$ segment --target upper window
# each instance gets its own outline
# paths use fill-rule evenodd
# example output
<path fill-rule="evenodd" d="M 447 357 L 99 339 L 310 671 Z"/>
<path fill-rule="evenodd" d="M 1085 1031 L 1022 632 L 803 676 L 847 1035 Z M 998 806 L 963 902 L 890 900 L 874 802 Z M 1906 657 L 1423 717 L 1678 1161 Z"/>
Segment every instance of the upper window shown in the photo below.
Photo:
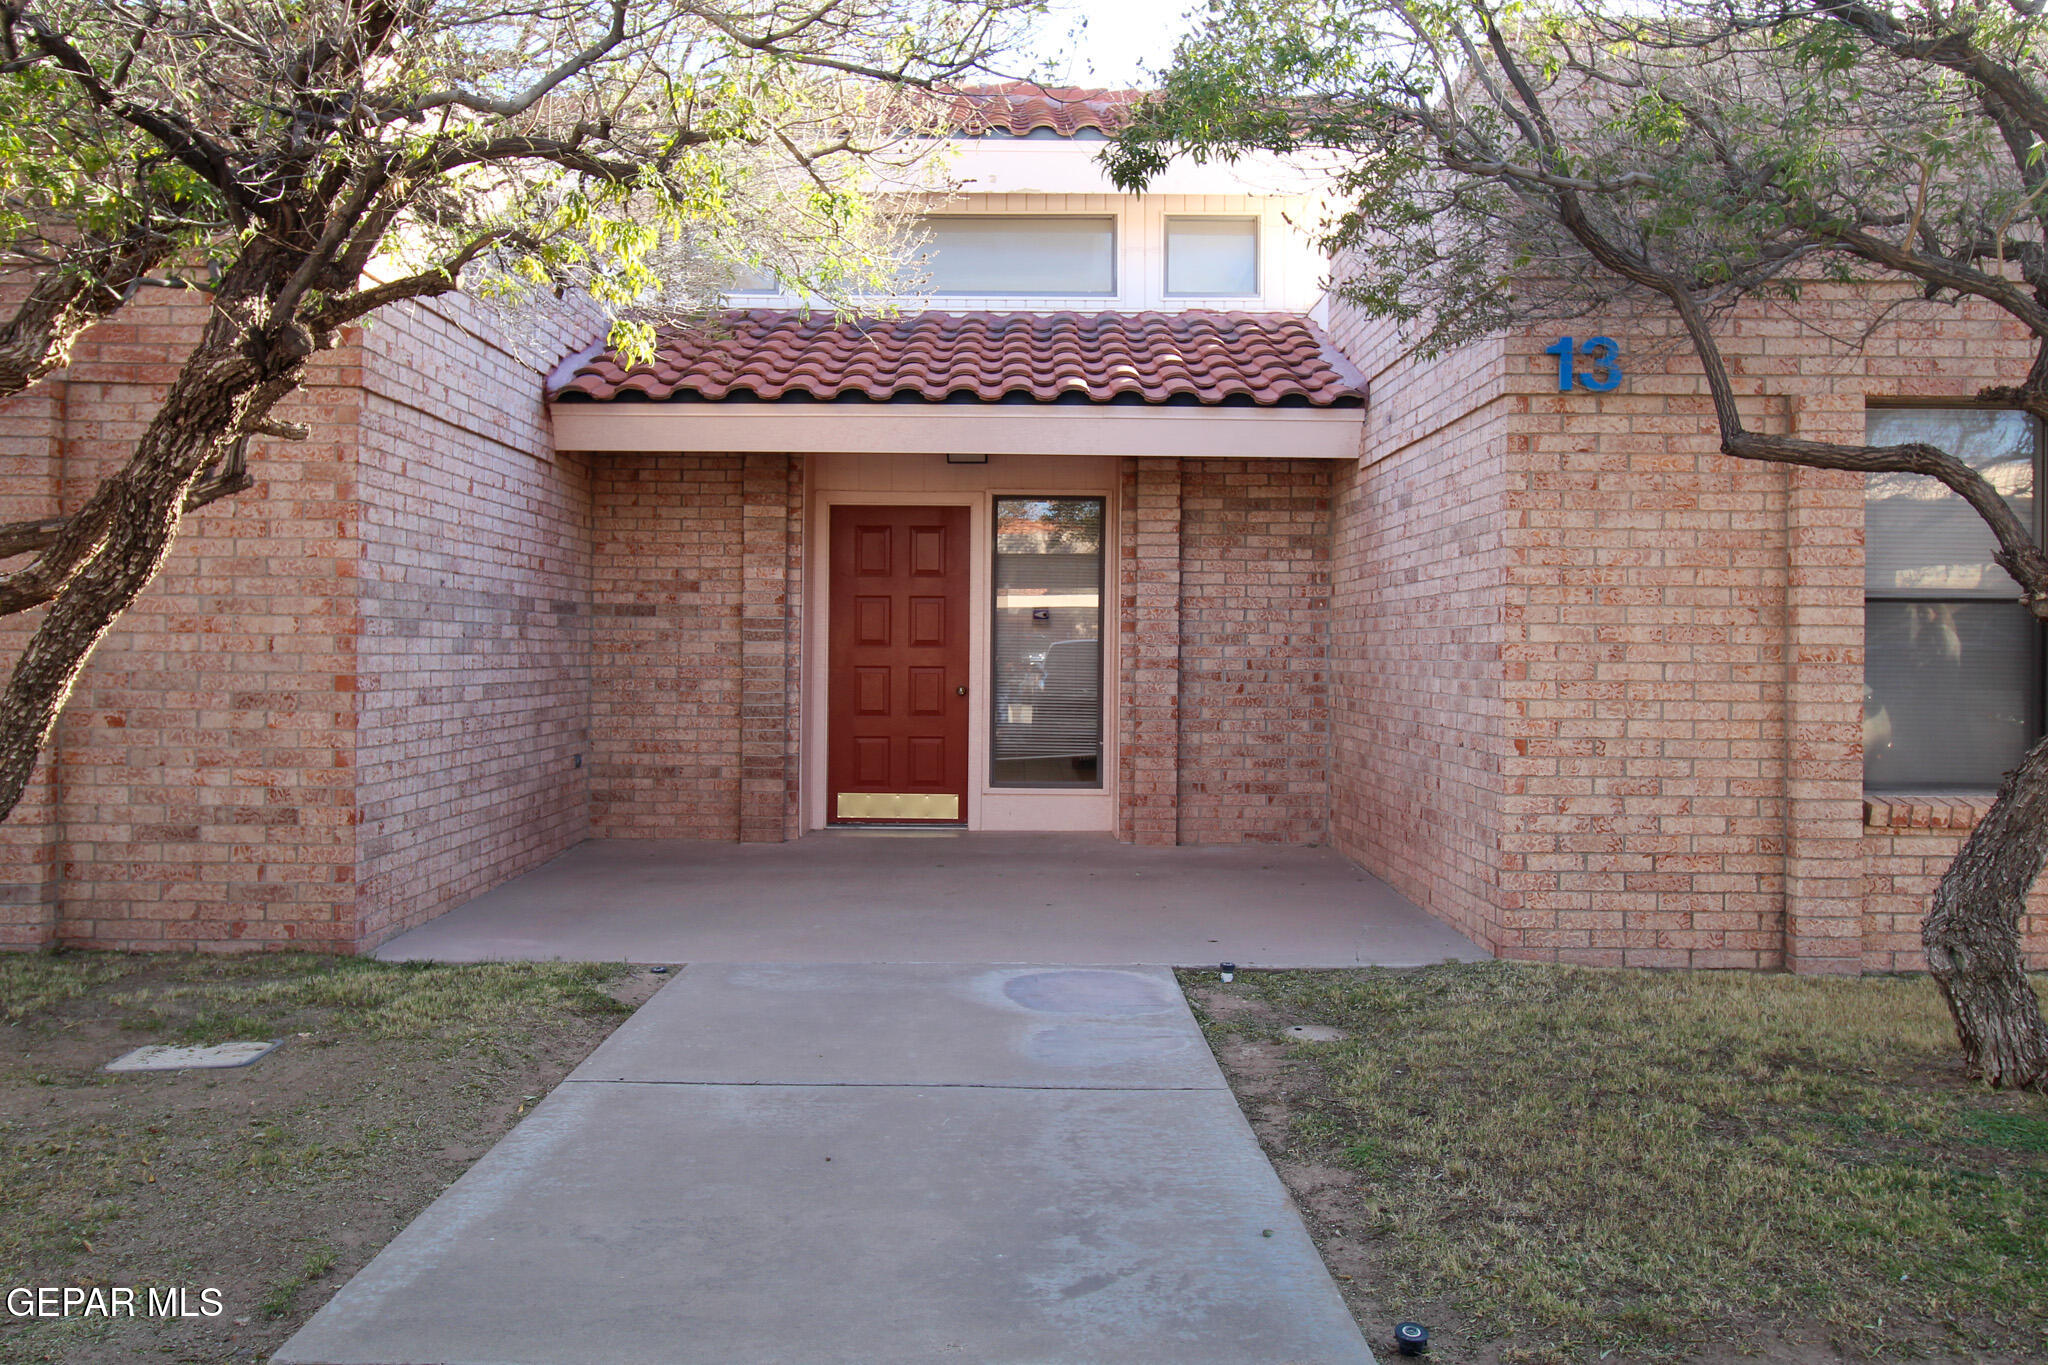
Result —
<path fill-rule="evenodd" d="M 916 260 L 937 295 L 1015 296 L 1020 295 L 1114 295 L 1116 288 L 1115 255 L 1115 220 L 1111 217 L 1033 217 L 979 215 L 927 217 L 922 223 L 927 239 Z"/>
<path fill-rule="evenodd" d="M 727 287 L 727 293 L 779 293 L 783 286 L 774 271 L 764 266 L 754 266 L 742 262 L 733 264 L 731 271 L 731 281 Z"/>
<path fill-rule="evenodd" d="M 1253 218 L 1168 218 L 1166 226 L 1165 292 L 1170 296 L 1195 297 L 1243 297 L 1258 294 L 1258 220 Z"/>
<path fill-rule="evenodd" d="M 1866 476 L 1865 782 L 1870 787 L 1995 787 L 2042 731 L 2042 631 L 2018 600 L 2018 586 L 1992 559 L 1996 540 L 1969 505 L 1931 477 L 1886 472 Z M 2028 415 L 2003 409 L 1871 409 L 1866 419 L 1866 440 L 1881 445 L 1923 441 L 1962 458 L 1984 476 L 2037 536 L 2041 535 L 2037 496 L 2042 450 L 2040 427 Z"/>

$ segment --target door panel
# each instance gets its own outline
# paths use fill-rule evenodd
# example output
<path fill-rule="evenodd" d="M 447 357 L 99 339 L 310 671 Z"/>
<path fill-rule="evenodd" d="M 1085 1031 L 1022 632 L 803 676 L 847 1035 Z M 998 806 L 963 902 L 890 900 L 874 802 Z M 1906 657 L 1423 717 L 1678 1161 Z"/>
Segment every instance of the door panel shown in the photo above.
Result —
<path fill-rule="evenodd" d="M 947 643 L 946 628 L 948 600 L 940 597 L 918 596 L 910 599 L 909 610 L 909 644 L 921 647 L 942 647 Z"/>
<path fill-rule="evenodd" d="M 890 571 L 891 528 L 884 526 L 861 527 L 858 532 L 858 572 L 867 575 L 887 575 Z"/>
<path fill-rule="evenodd" d="M 891 643 L 890 626 L 890 601 L 887 597 L 856 597 L 853 610 L 855 642 L 861 645 L 887 646 Z"/>
<path fill-rule="evenodd" d="M 915 667 L 909 670 L 910 696 L 909 714 L 913 716 L 928 717 L 942 716 L 946 713 L 945 688 L 947 670 L 936 667 Z"/>
<path fill-rule="evenodd" d="M 889 714 L 888 696 L 891 670 L 885 667 L 861 666 L 855 668 L 856 692 L 855 707 L 857 714 L 864 716 L 885 717 Z"/>
<path fill-rule="evenodd" d="M 912 555 L 912 574 L 919 576 L 943 576 L 946 572 L 946 549 L 949 538 L 941 527 L 911 527 Z"/>
<path fill-rule="evenodd" d="M 970 545 L 971 517 L 967 507 L 838 506 L 831 510 L 827 740 L 828 819 L 833 823 L 963 823 L 967 814 Z"/>

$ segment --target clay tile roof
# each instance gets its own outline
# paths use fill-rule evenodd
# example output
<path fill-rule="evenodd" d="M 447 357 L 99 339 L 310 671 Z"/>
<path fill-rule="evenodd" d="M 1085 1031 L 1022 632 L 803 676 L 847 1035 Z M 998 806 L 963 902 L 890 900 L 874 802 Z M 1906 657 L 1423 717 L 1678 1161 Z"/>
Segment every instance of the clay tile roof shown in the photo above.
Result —
<path fill-rule="evenodd" d="M 1149 95 L 1147 91 L 1073 87 L 1042 87 L 1022 81 L 965 88 L 947 93 L 952 102 L 947 117 L 957 131 L 971 136 L 999 132 L 1021 137 L 1043 129 L 1068 137 L 1085 130 L 1114 135 L 1129 122 L 1135 106 Z"/>
<path fill-rule="evenodd" d="M 1190 311 L 1171 313 L 922 313 L 841 323 L 826 315 L 760 310 L 723 313 L 699 329 L 663 336 L 651 363 L 627 368 L 607 351 L 595 351 L 549 392 L 549 398 L 604 401 L 1003 401 L 1342 407 L 1363 406 L 1365 382 L 1313 324 L 1295 315 Z"/>

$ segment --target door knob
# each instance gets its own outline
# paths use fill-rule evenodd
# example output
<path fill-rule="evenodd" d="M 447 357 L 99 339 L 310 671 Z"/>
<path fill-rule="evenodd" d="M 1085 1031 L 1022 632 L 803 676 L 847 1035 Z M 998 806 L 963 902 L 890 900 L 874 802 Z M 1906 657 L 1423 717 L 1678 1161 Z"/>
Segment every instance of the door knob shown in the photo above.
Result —
<path fill-rule="evenodd" d="M 963 685 L 959 686 L 956 686 L 956 695 L 963 697 L 967 695 L 967 688 Z"/>

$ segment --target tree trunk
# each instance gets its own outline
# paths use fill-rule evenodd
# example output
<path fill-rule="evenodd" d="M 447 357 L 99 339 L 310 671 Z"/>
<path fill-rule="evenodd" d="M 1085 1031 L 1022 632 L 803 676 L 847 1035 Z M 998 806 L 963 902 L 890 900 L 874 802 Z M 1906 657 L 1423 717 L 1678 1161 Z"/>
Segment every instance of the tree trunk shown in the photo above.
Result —
<path fill-rule="evenodd" d="M 2048 738 L 2043 738 L 2007 776 L 1995 800 L 1942 878 L 1921 933 L 1931 969 L 1950 1010 L 1969 1073 L 1994 1087 L 2048 1091 L 2048 1032 L 2022 963 L 2020 927 L 2029 893 L 2048 859 Z"/>
<path fill-rule="evenodd" d="M 298 326 L 251 326 L 248 315 L 260 312 L 274 277 L 289 273 L 268 250 L 257 250 L 231 271 L 199 341 L 125 466 L 108 481 L 116 488 L 103 546 L 71 576 L 49 605 L 0 693 L 0 820 L 13 813 L 65 704 L 102 636 L 160 572 L 173 544 L 189 493 L 227 439 L 297 385 L 315 342 Z"/>

